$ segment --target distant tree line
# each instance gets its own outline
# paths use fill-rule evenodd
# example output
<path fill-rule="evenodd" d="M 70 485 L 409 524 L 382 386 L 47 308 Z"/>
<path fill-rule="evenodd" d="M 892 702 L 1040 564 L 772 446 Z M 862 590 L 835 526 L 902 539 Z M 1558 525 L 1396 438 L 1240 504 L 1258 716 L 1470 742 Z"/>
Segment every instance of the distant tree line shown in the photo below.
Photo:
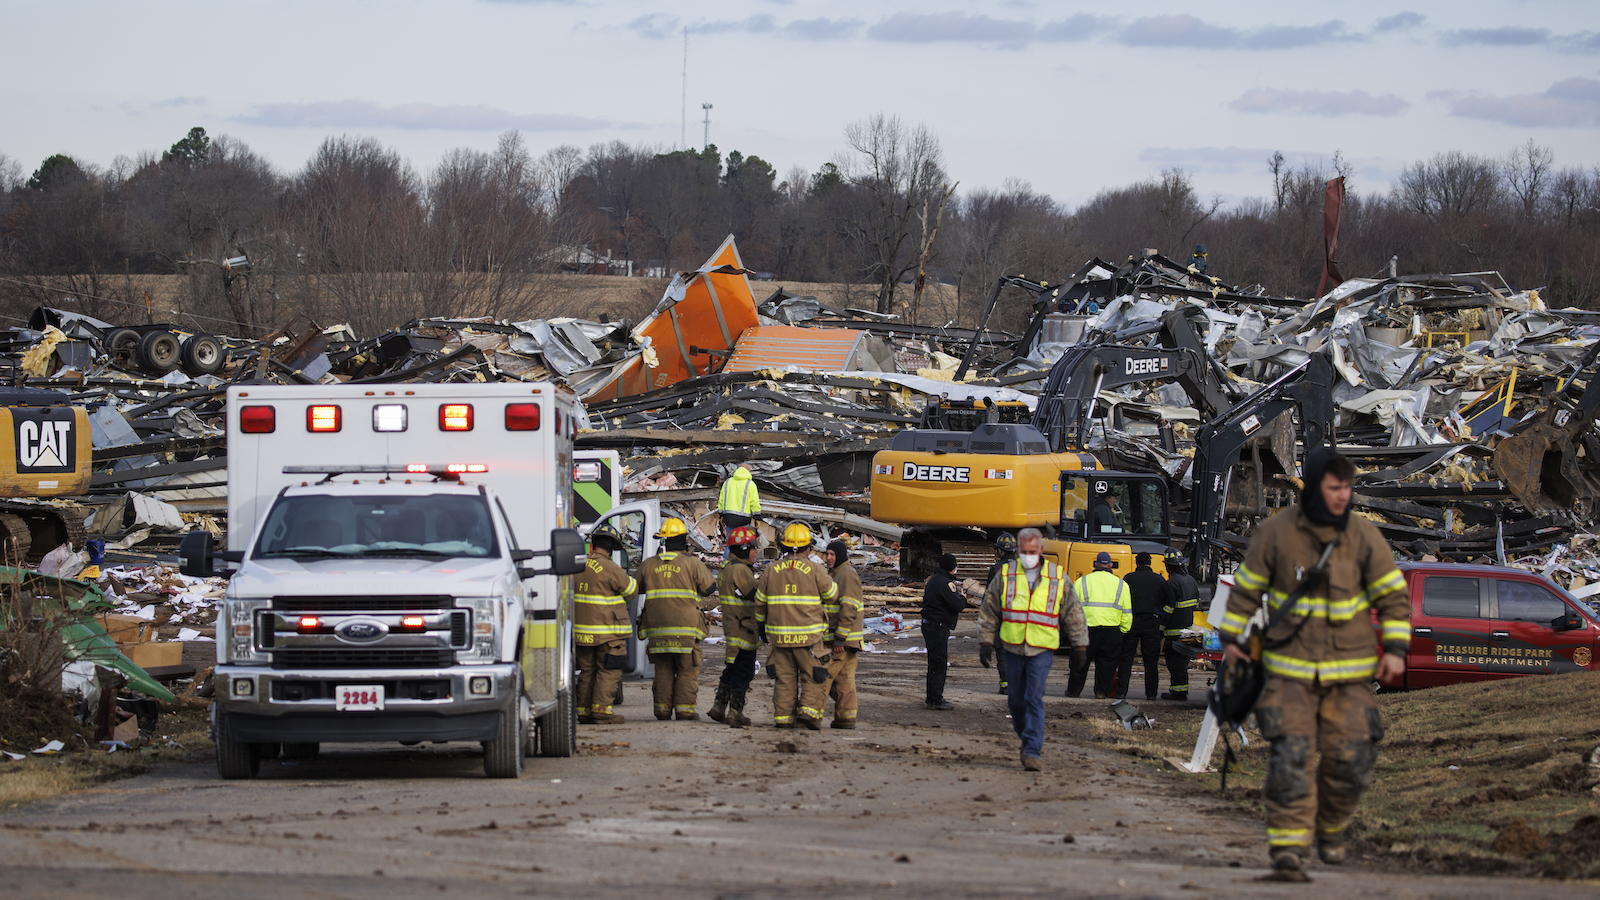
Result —
<path fill-rule="evenodd" d="M 298 172 L 280 173 L 241 142 L 195 128 L 167 149 L 99 168 L 57 153 L 26 173 L 20 162 L 0 154 L 0 313 L 15 320 L 40 303 L 73 308 L 110 320 L 143 320 L 144 302 L 135 275 L 182 275 L 180 315 L 211 331 L 262 335 L 302 315 L 325 324 L 347 321 L 367 335 L 417 316 L 595 315 L 575 306 L 566 273 L 620 271 L 663 277 L 699 264 L 731 232 L 748 267 L 782 282 L 846 282 L 851 304 L 932 324 L 975 322 L 996 279 L 1008 273 L 1056 282 L 1094 255 L 1116 263 L 1147 247 L 1184 262 L 1196 243 L 1208 244 L 1213 276 L 1295 297 L 1313 293 L 1322 265 L 1321 207 L 1327 179 L 1352 172 L 1342 157 L 1291 167 L 1279 153 L 1261 163 L 1270 195 L 1231 205 L 1201 195 L 1183 170 L 1101 192 L 1073 210 L 1020 180 L 959 192 L 933 132 L 881 114 L 847 126 L 843 149 L 813 172 L 798 166 L 781 175 L 762 158 L 714 147 L 674 151 L 623 142 L 554 148 L 535 157 L 517 131 L 502 135 L 493 151 L 454 149 L 424 174 L 372 137 L 329 137 Z M 1446 151 L 1409 167 L 1385 190 L 1348 181 L 1339 259 L 1345 276 L 1385 274 L 1394 256 L 1402 273 L 1498 270 L 1516 287 L 1543 287 L 1554 305 L 1593 306 L 1600 297 L 1600 169 L 1557 167 L 1552 151 L 1531 141 L 1501 158 Z M 1016 328 L 1025 311 L 1008 303 L 996 324 Z M 639 311 L 646 310 L 660 290 L 652 281 L 639 292 Z M 949 289 L 919 297 L 918 276 Z"/>

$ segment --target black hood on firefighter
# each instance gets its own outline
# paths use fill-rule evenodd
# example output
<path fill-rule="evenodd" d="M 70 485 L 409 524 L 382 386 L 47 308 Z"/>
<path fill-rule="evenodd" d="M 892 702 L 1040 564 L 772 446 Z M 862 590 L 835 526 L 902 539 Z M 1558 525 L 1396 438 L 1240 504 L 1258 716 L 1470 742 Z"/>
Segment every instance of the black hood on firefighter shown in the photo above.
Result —
<path fill-rule="evenodd" d="M 1343 531 L 1348 525 L 1350 510 L 1348 505 L 1342 515 L 1334 516 L 1327 507 L 1321 488 L 1327 465 L 1334 455 L 1332 450 L 1322 447 L 1314 450 L 1307 456 L 1303 469 L 1304 484 L 1300 496 L 1301 508 L 1312 523 L 1319 525 L 1332 525 Z"/>

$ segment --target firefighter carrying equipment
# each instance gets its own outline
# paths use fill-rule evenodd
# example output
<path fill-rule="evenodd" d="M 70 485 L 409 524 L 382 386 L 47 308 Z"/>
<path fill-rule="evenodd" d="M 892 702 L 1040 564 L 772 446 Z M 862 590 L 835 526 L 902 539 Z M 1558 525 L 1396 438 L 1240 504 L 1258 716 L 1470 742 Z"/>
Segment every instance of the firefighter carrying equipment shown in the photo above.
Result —
<path fill-rule="evenodd" d="M 1020 562 L 1015 560 L 1006 563 L 999 574 L 1002 585 L 1000 639 L 1004 644 L 1014 647 L 1028 646 L 1053 651 L 1060 647 L 1059 619 L 1062 607 L 1066 601 L 1070 583 L 1064 571 L 1052 561 L 1046 560 L 1034 586 L 1029 590 L 1027 575 Z"/>
<path fill-rule="evenodd" d="M 719 493 L 718 507 L 719 511 L 749 517 L 753 517 L 761 512 L 759 493 L 748 468 L 741 465 L 724 482 Z"/>
<path fill-rule="evenodd" d="M 1250 618 L 1265 601 L 1278 623 L 1265 632 L 1261 660 L 1268 675 L 1312 683 L 1368 682 L 1373 678 L 1379 661 L 1372 642 L 1371 611 L 1378 613 L 1383 651 L 1403 656 L 1409 650 L 1411 608 L 1406 583 L 1384 538 L 1370 521 L 1352 515 L 1341 535 L 1337 526 L 1313 524 L 1297 506 L 1278 513 L 1261 526 L 1236 576 L 1220 631 L 1224 640 L 1240 642 Z M 1325 548 L 1330 555 L 1319 578 L 1302 593 L 1298 587 L 1307 572 L 1314 572 Z"/>
<path fill-rule="evenodd" d="M 812 533 L 809 527 L 805 523 L 794 522 L 784 528 L 780 541 L 783 546 L 793 548 L 801 548 L 811 546 L 813 542 Z"/>
<path fill-rule="evenodd" d="M 668 517 L 663 520 L 659 530 L 655 536 L 659 539 L 664 539 L 687 535 L 687 529 L 683 521 L 674 517 Z"/>
<path fill-rule="evenodd" d="M 726 546 L 732 547 L 743 546 L 752 546 L 758 544 L 760 540 L 758 532 L 750 526 L 738 526 L 731 530 L 726 541 Z"/>
<path fill-rule="evenodd" d="M 1076 591 L 1084 612 L 1087 627 L 1118 627 L 1124 634 L 1130 630 L 1132 623 L 1131 596 L 1122 580 L 1108 570 L 1094 570 L 1080 577 L 1076 583 Z"/>

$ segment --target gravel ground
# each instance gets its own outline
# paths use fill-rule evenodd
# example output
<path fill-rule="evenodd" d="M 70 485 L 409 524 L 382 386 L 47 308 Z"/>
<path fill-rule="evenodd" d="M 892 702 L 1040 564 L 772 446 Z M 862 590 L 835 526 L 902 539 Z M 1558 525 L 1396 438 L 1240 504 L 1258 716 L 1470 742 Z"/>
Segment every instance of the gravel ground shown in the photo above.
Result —
<path fill-rule="evenodd" d="M 777 731 L 770 726 L 770 681 L 758 677 L 750 711 L 757 727 L 735 730 L 710 722 L 655 722 L 646 684 L 628 684 L 624 726 L 581 726 L 582 753 L 568 760 L 533 759 L 521 781 L 485 780 L 477 748 L 332 745 L 315 761 L 266 763 L 254 782 L 220 782 L 208 763 L 160 763 L 149 774 L 0 813 L 0 895 L 33 898 L 394 898 L 445 895 L 615 897 L 622 888 L 656 897 L 857 896 L 1336 897 L 1593 897 L 1594 886 L 1504 879 L 1426 877 L 1317 866 L 1311 886 L 1259 883 L 1266 859 L 1262 823 L 1155 763 L 1096 746 L 1072 712 L 1105 717 L 1103 702 L 1064 699 L 1065 661 L 1053 673 L 1045 773 L 1024 773 L 992 671 L 976 668 L 976 624 L 964 622 L 952 647 L 951 713 L 921 707 L 924 655 L 873 654 L 861 664 L 862 723 L 858 731 Z M 700 708 L 708 707 L 720 663 L 719 648 L 709 648 Z"/>

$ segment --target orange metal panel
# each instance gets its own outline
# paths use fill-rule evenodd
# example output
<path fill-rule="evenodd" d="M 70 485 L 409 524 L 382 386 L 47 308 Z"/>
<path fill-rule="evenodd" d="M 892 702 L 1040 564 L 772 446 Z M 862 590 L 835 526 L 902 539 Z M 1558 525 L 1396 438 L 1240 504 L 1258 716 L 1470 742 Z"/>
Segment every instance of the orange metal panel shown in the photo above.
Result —
<path fill-rule="evenodd" d="M 855 351 L 862 338 L 862 332 L 846 329 L 826 329 L 789 326 L 756 326 L 747 330 L 737 343 L 734 354 L 726 366 L 726 371 L 738 372 L 793 365 L 816 371 L 843 371 L 849 369 Z"/>
<path fill-rule="evenodd" d="M 659 389 L 682 380 L 721 371 L 720 357 L 709 355 L 705 350 L 730 351 L 746 329 L 757 325 L 756 304 L 733 238 L 731 234 L 705 264 L 693 273 L 681 273 L 672 283 L 656 312 L 634 329 L 635 340 L 650 339 L 655 365 L 651 365 L 643 355 L 623 364 L 611 378 L 589 390 L 583 399 L 608 400 Z M 680 288 L 683 295 L 674 301 L 672 297 Z"/>

